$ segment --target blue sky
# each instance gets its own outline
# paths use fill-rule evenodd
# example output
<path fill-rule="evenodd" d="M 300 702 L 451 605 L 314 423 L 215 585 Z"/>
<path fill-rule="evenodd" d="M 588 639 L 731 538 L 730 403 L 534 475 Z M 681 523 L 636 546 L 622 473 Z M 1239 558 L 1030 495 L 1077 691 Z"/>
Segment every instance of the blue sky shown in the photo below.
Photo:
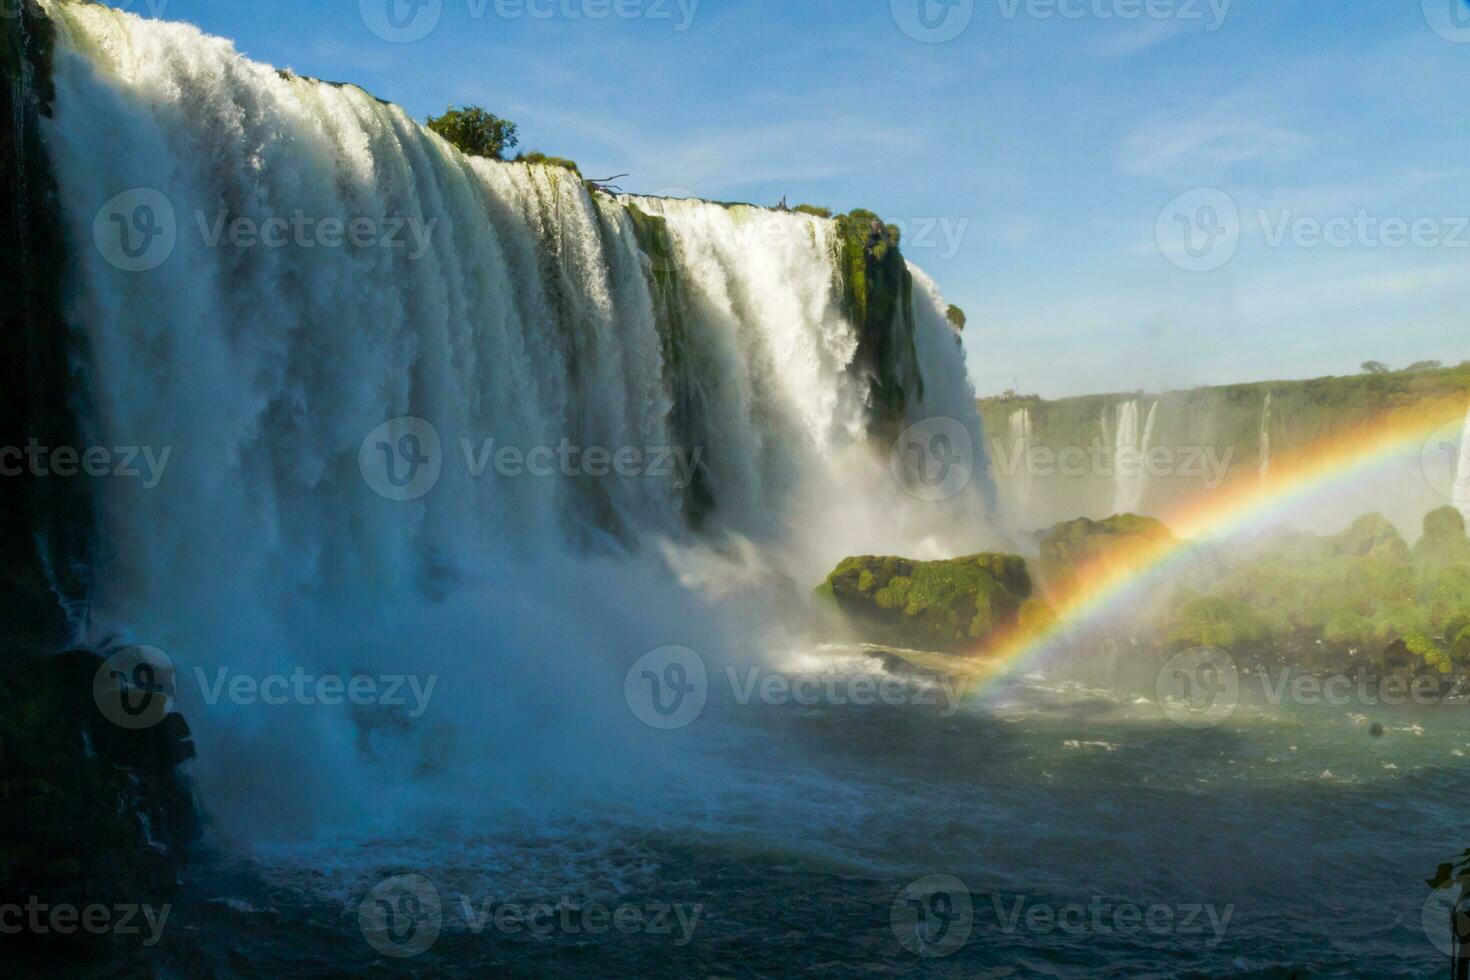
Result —
<path fill-rule="evenodd" d="M 233 39 L 246 55 L 315 76 L 356 82 L 421 118 L 452 103 L 478 103 L 519 123 L 524 147 L 575 158 L 590 177 L 629 171 L 624 188 L 772 204 L 783 196 L 844 210 L 865 206 L 906 227 L 905 249 L 969 315 L 966 339 L 972 377 L 981 395 L 1012 387 L 1049 396 L 1354 372 L 1363 360 L 1470 359 L 1470 7 L 1465 0 L 1234 0 L 422 0 L 418 11 L 402 0 L 114 0 L 113 5 L 189 22 Z M 388 2 L 417 41 L 384 40 Z"/>

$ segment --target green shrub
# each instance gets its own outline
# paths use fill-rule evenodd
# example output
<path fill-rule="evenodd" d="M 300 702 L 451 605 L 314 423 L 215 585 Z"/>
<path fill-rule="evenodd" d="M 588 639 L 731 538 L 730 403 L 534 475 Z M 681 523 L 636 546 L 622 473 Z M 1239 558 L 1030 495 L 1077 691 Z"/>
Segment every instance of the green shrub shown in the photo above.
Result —
<path fill-rule="evenodd" d="M 518 142 L 517 124 L 496 116 L 477 106 L 450 107 L 441 115 L 427 119 L 428 128 L 440 135 L 468 155 L 499 159 Z"/>

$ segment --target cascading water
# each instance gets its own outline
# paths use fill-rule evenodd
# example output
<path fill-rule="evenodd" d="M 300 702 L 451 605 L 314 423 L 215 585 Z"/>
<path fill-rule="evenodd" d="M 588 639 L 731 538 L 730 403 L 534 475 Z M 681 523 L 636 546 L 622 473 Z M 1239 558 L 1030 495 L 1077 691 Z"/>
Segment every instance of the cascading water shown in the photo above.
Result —
<path fill-rule="evenodd" d="M 1461 437 L 1455 471 L 1453 490 L 1455 506 L 1468 518 L 1470 518 L 1470 414 L 1467 414 L 1464 430 Z"/>
<path fill-rule="evenodd" d="M 1019 471 L 1014 482 L 1018 507 L 1024 513 L 1031 501 L 1032 494 L 1033 474 L 1030 462 L 1030 455 L 1033 440 L 1031 415 L 1028 408 L 1022 408 L 1013 412 L 1009 418 L 1009 429 L 1011 458 L 1019 461 Z"/>
<path fill-rule="evenodd" d="M 167 649 L 181 673 L 326 671 L 454 672 L 429 718 L 398 740 L 396 724 L 201 706 L 198 687 L 179 691 L 198 732 L 206 802 L 238 829 L 300 813 L 309 827 L 437 805 L 461 818 L 570 794 L 579 780 L 621 779 L 628 769 L 614 733 L 643 737 L 621 702 L 621 672 L 646 649 L 696 641 L 713 657 L 758 647 L 758 639 L 692 586 L 692 564 L 717 561 L 778 592 L 817 579 L 844 554 L 897 551 L 927 537 L 956 552 L 988 544 L 985 460 L 966 490 L 943 502 L 916 499 L 889 476 L 887 444 L 871 439 L 870 378 L 853 366 L 861 339 L 841 309 L 833 223 L 804 215 L 591 192 L 566 169 L 466 158 L 393 107 L 357 89 L 303 79 L 241 58 L 228 42 L 97 6 L 45 0 L 58 27 L 55 114 L 45 130 L 76 261 L 67 282 L 67 314 L 85 339 L 77 412 L 92 444 L 149 448 L 157 480 L 100 480 L 88 632 L 125 635 Z M 984 444 L 963 364 L 934 285 L 914 269 L 914 356 L 924 391 L 909 393 L 903 422 L 942 416 L 967 428 L 976 451 Z M 627 479 L 598 479 L 589 448 L 636 451 L 643 466 Z M 438 773 L 454 790 L 419 795 L 394 773 Z M 368 476 L 381 451 L 389 483 Z"/>
<path fill-rule="evenodd" d="M 1139 406 L 1137 399 L 1119 404 L 1116 409 L 1117 419 L 1114 430 L 1113 457 L 1115 491 L 1113 506 L 1114 513 L 1133 513 L 1140 508 L 1145 490 L 1147 473 L 1144 464 L 1151 444 L 1158 407 L 1157 400 L 1152 404 L 1140 433 Z"/>
<path fill-rule="evenodd" d="M 1260 482 L 1264 485 L 1268 480 L 1271 457 L 1271 442 L 1269 430 L 1272 395 L 1268 392 L 1265 397 L 1262 413 L 1262 417 L 1259 438 L 1259 474 Z"/>

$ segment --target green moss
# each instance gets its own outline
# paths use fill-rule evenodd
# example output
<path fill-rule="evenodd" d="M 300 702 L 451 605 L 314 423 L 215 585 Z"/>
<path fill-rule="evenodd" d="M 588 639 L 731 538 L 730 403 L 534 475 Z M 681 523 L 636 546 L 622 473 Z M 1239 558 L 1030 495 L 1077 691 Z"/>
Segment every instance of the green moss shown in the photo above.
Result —
<path fill-rule="evenodd" d="M 1454 664 L 1463 667 L 1470 666 L 1470 625 L 1456 633 L 1449 650 L 1449 657 Z"/>
<path fill-rule="evenodd" d="M 1032 598 L 1032 584 L 1023 559 L 1013 555 L 982 554 L 942 561 L 914 561 L 897 557 L 863 556 L 844 558 L 817 591 L 834 598 L 838 606 L 878 641 L 932 649 L 957 649 L 979 644 L 1001 629 L 1023 621 L 1038 625 L 1052 615 L 1046 604 Z"/>
<path fill-rule="evenodd" d="M 581 177 L 581 172 L 578 166 L 574 161 L 564 158 L 547 155 L 538 151 L 518 154 L 515 158 L 515 162 L 531 164 L 537 164 L 560 167 L 571 171 Z"/>
<path fill-rule="evenodd" d="M 869 410 L 871 426 L 880 437 L 897 435 L 909 404 L 924 397 L 914 340 L 913 280 L 899 249 L 899 229 L 883 223 L 874 212 L 859 209 L 836 218 L 836 262 L 842 310 L 857 330 L 859 342 L 856 365 L 869 381 Z"/>

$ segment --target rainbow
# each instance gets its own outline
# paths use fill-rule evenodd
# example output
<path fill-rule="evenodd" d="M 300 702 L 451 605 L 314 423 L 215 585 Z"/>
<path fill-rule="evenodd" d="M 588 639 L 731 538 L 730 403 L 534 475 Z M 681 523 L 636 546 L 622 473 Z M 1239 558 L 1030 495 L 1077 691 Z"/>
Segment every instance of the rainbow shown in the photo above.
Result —
<path fill-rule="evenodd" d="M 1168 573 L 1197 549 L 1201 540 L 1217 540 L 1259 524 L 1349 480 L 1423 450 L 1432 434 L 1449 424 L 1460 426 L 1466 417 L 1463 401 L 1441 399 L 1408 408 L 1393 410 L 1343 433 L 1331 435 L 1289 457 L 1273 459 L 1270 481 L 1243 478 L 1205 494 L 1161 518 L 1177 537 L 1148 541 L 1074 571 L 1074 586 L 1053 601 L 1055 621 L 1045 629 L 1017 629 L 992 639 L 972 662 L 971 673 L 985 684 L 1027 668 L 1058 647 L 1066 634 L 1092 623 Z"/>

